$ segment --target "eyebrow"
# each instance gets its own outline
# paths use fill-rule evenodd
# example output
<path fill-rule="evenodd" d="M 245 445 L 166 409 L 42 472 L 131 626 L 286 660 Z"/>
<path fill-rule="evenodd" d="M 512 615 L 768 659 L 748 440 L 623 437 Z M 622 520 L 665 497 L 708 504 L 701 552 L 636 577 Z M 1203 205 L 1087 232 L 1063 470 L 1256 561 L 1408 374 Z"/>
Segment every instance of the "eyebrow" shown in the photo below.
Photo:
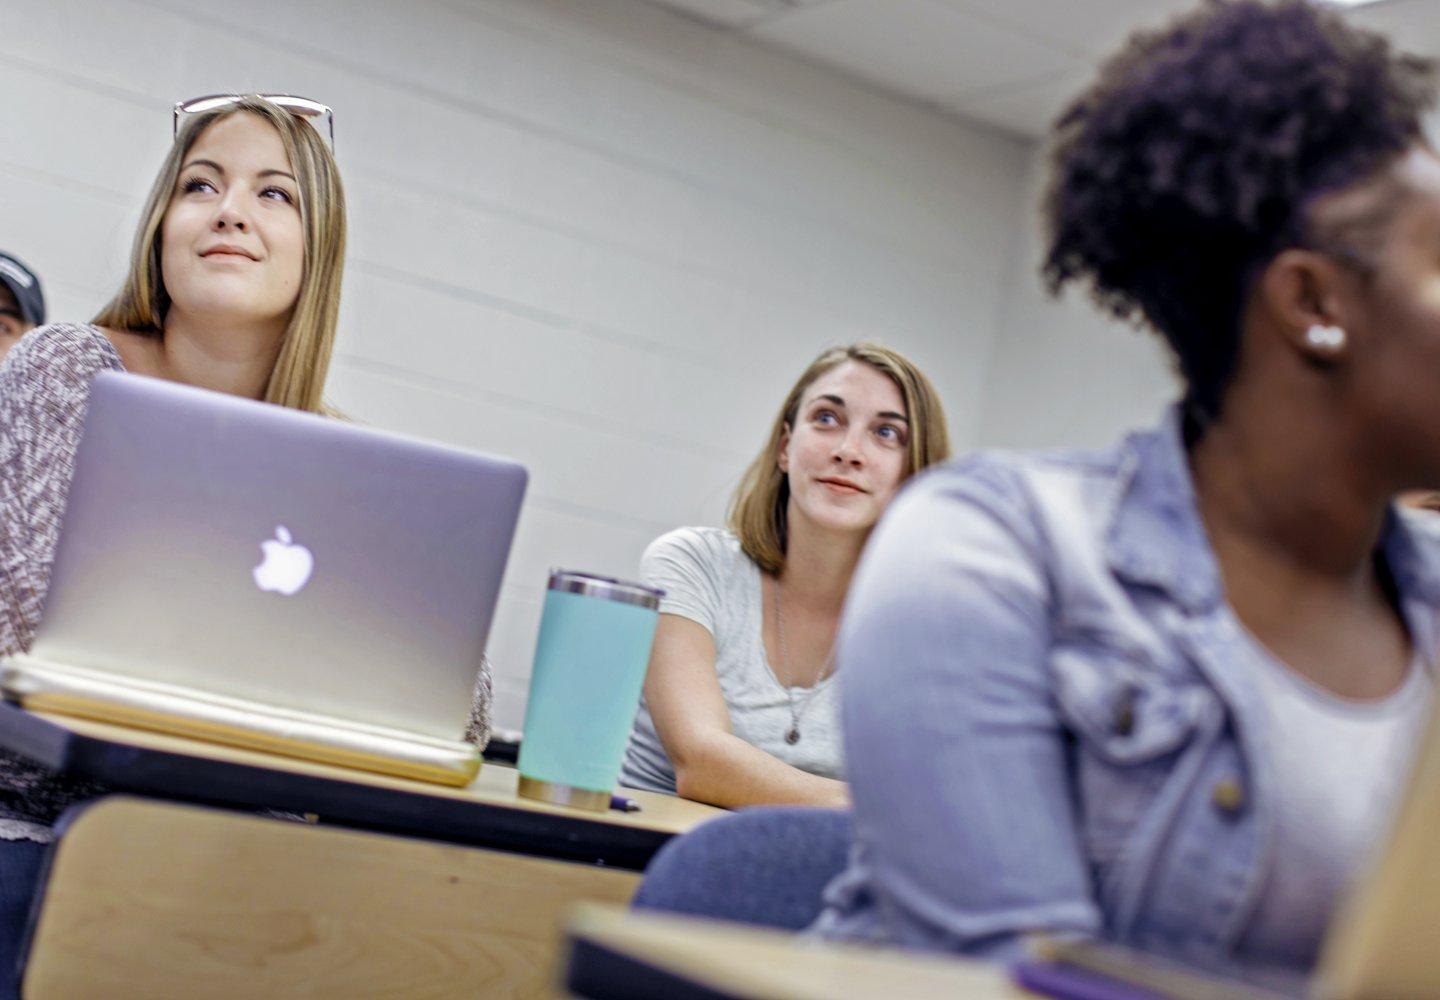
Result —
<path fill-rule="evenodd" d="M 846 405 L 842 397 L 832 394 L 821 394 L 814 399 L 811 403 L 821 400 L 825 400 L 842 407 Z M 898 420 L 909 424 L 908 418 L 902 414 L 894 411 L 883 411 L 876 415 L 882 418 Z"/>
<path fill-rule="evenodd" d="M 0 316 L 8 316 L 23 322 L 23 318 L 17 309 L 11 309 L 7 307 L 0 307 Z"/>
<path fill-rule="evenodd" d="M 185 164 L 182 170 L 187 170 L 199 166 L 209 167 L 222 176 L 226 173 L 225 169 L 218 163 L 212 160 L 204 159 L 196 159 Z M 288 178 L 292 181 L 296 180 L 293 174 L 282 170 L 274 169 L 261 170 L 257 175 L 259 177 L 280 176 Z"/>

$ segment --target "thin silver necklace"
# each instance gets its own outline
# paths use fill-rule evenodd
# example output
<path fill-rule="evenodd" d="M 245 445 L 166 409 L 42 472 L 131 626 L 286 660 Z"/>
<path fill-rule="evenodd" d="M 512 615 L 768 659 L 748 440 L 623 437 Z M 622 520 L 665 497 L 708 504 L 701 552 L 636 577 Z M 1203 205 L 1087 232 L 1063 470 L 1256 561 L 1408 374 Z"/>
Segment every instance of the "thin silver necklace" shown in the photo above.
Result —
<path fill-rule="evenodd" d="M 831 648 L 827 654 L 808 689 L 809 693 L 798 706 L 791 685 L 780 684 L 785 693 L 792 723 L 785 735 L 786 744 L 795 745 L 801 739 L 800 722 L 803 715 L 815 698 L 819 684 L 829 666 L 834 654 L 833 641 Z M 781 587 L 777 574 L 773 589 L 777 638 L 780 649 L 782 670 L 788 679 L 790 675 L 788 645 L 785 636 L 781 597 Z"/>

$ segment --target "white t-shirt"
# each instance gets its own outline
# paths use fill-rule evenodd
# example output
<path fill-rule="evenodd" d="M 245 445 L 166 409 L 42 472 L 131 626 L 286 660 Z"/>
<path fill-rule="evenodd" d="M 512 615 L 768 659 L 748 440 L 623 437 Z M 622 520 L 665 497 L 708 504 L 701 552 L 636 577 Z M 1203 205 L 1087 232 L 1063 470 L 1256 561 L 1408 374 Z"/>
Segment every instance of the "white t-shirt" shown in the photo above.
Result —
<path fill-rule="evenodd" d="M 792 745 L 784 739 L 792 724 L 790 701 L 767 661 L 762 638 L 762 589 L 760 568 L 743 553 L 735 536 L 720 528 L 679 528 L 658 538 L 645 550 L 640 567 L 643 583 L 666 591 L 658 610 L 697 622 L 712 634 L 716 649 L 716 671 L 735 735 L 790 765 L 825 777 L 842 778 L 843 770 L 836 685 L 833 675 L 812 688 L 794 687 L 789 690 L 799 717 L 800 740 Z M 628 787 L 674 794 L 675 774 L 657 734 L 647 706 L 642 697 L 619 782 Z"/>
<path fill-rule="evenodd" d="M 1258 908 L 1239 944 L 1241 957 L 1264 955 L 1267 961 L 1309 968 L 1315 962 L 1338 894 L 1363 867 L 1371 852 L 1384 846 L 1382 835 L 1402 794 L 1411 761 L 1427 721 L 1433 682 L 1429 671 L 1417 657 L 1400 689 L 1379 701 L 1359 702 L 1338 697 L 1296 674 L 1262 651 L 1257 684 L 1270 719 L 1265 734 L 1277 804 L 1265 880 Z"/>

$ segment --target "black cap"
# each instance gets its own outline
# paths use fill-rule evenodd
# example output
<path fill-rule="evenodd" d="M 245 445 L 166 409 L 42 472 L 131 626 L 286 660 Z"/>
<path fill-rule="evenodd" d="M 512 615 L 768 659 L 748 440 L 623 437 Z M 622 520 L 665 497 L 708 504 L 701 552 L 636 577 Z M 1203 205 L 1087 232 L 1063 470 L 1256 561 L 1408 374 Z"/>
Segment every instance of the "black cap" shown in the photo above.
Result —
<path fill-rule="evenodd" d="M 45 324 L 45 303 L 42 289 L 38 278 L 25 264 L 9 254 L 0 251 L 0 282 L 12 292 L 18 304 L 21 317 L 27 324 L 38 326 Z"/>

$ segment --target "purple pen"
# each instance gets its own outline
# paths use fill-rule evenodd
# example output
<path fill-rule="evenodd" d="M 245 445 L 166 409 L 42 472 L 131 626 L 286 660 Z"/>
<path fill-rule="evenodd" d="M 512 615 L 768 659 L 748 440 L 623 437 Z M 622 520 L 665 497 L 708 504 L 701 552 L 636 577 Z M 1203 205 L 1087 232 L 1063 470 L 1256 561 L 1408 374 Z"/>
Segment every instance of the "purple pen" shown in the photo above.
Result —
<path fill-rule="evenodd" d="M 1068 965 L 1033 961 L 1020 961 L 1010 968 L 1015 983 L 1026 989 L 1056 1000 L 1164 1000 L 1159 995 L 1134 985 L 1124 983 L 1098 973 Z"/>

